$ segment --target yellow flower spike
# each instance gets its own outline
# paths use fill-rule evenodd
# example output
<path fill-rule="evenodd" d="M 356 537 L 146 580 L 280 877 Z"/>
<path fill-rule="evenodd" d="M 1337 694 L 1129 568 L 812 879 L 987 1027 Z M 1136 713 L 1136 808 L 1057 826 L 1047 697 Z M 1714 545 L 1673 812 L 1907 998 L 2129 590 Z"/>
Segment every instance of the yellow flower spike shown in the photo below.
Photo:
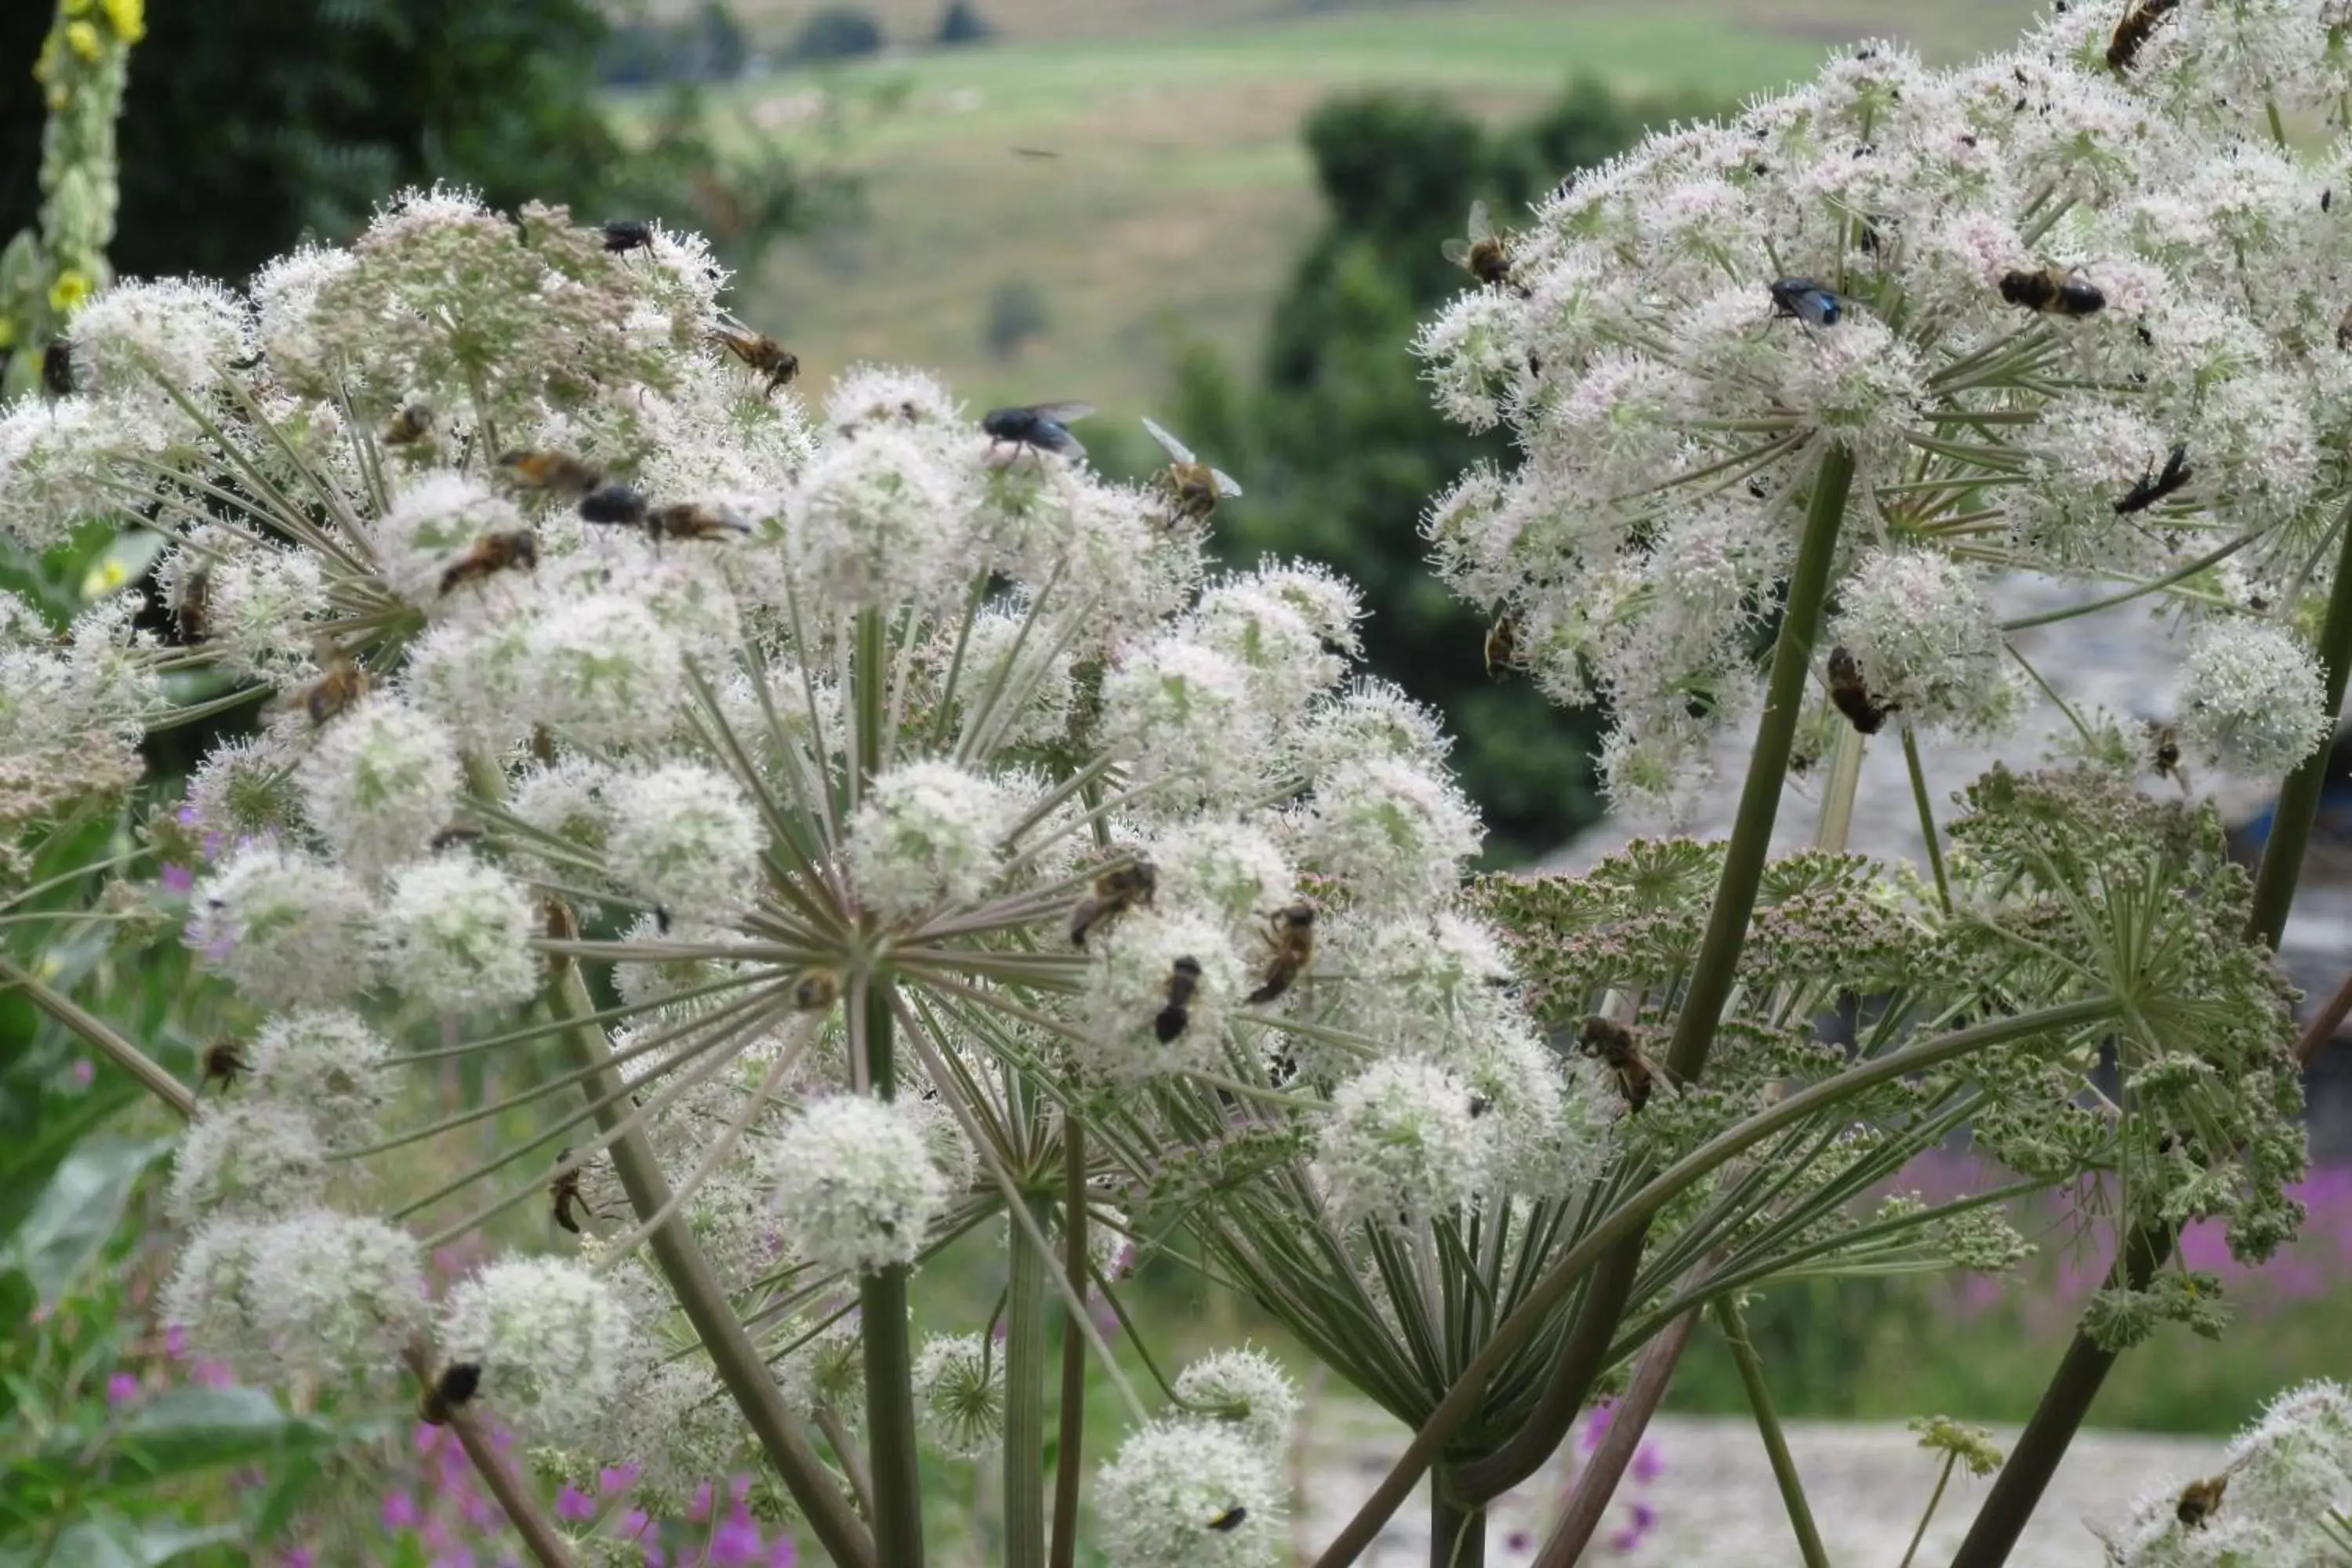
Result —
<path fill-rule="evenodd" d="M 79 269 L 68 268 L 60 272 L 48 292 L 48 301 L 52 310 L 62 315 L 70 312 L 88 298 L 91 290 L 91 279 Z"/>
<path fill-rule="evenodd" d="M 60 7 L 62 15 L 69 18 L 79 17 L 86 15 L 91 8 L 94 0 L 64 0 Z"/>
<path fill-rule="evenodd" d="M 137 44 L 144 36 L 143 0 L 97 0 L 115 36 L 125 45 Z"/>
<path fill-rule="evenodd" d="M 85 61 L 95 62 L 101 57 L 103 43 L 96 26 L 87 20 L 77 20 L 68 24 L 64 33 L 68 46 Z"/>

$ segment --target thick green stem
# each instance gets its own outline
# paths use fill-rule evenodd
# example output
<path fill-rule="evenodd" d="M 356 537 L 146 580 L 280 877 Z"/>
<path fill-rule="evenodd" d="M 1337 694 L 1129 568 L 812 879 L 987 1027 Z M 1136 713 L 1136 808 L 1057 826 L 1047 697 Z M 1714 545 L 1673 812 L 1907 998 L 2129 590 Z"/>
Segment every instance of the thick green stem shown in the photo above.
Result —
<path fill-rule="evenodd" d="M 881 1563 L 891 1568 L 921 1568 L 923 1554 L 919 1451 L 912 1395 L 908 1268 L 898 1267 L 866 1275 L 860 1285 L 861 1338 L 864 1352 L 867 1420 L 876 1503 L 875 1534 Z M 892 1046 L 893 1021 L 887 982 L 876 981 L 866 988 L 864 1040 L 874 1094 L 885 1100 L 894 1098 L 896 1079 Z"/>
<path fill-rule="evenodd" d="M 1746 1332 L 1744 1321 L 1733 1298 L 1720 1299 L 1710 1308 L 1732 1352 L 1806 1568 L 1827 1568 L 1828 1560 L 1772 1402 L 1760 1362 Z"/>
<path fill-rule="evenodd" d="M 1483 1568 L 1486 1561 L 1486 1517 L 1483 1506 L 1458 1502 L 1451 1497 L 1444 1475 L 1434 1479 L 1432 1485 L 1430 1568 Z"/>
<path fill-rule="evenodd" d="M 1953 908 L 1937 826 L 1914 731 L 1907 722 L 1902 728 L 1902 742 L 1914 798 L 1941 907 L 1948 915 Z"/>
<path fill-rule="evenodd" d="M 1675 1082 L 1689 1083 L 1699 1078 L 1731 988 L 1769 852 L 1799 721 L 1806 703 L 1808 677 L 1854 467 L 1850 451 L 1832 446 L 1821 461 L 1770 668 L 1766 700 L 1722 874 L 1690 985 L 1681 1005 L 1664 1065 Z M 1461 1468 L 1457 1483 L 1467 1499 L 1489 1500 L 1531 1476 L 1564 1439 L 1588 1395 L 1626 1306 L 1643 1251 L 1644 1232 L 1637 1229 L 1601 1262 L 1535 1408 L 1520 1430 L 1491 1456 Z"/>
<path fill-rule="evenodd" d="M 192 1119 L 195 1109 L 195 1094 L 112 1027 L 13 961 L 0 955 L 0 990 L 18 987 L 34 1005 L 125 1069 L 184 1119 Z"/>
<path fill-rule="evenodd" d="M 1066 1322 L 1062 1341 L 1060 1398 L 1050 1568 L 1074 1568 L 1081 1483 L 1087 1346 L 1078 1322 Z M 1063 1200 L 1066 1282 L 1072 1294 L 1083 1302 L 1088 1289 L 1087 1184 L 1082 1127 L 1076 1119 L 1066 1119 L 1064 1130 L 1065 1180 Z"/>
<path fill-rule="evenodd" d="M 1865 737 L 1843 722 L 1839 723 L 1816 831 L 1815 847 L 1833 854 L 1846 849 L 1865 749 Z"/>
<path fill-rule="evenodd" d="M 878 1568 L 874 1539 L 859 1521 L 769 1373 L 759 1351 L 729 1301 L 722 1285 L 686 1226 L 673 1218 L 650 1236 L 647 1247 L 732 1398 L 824 1547 L 838 1564 Z M 628 1117 L 618 1076 L 609 1068 L 610 1048 L 601 1028 L 578 1022 L 594 1011 L 575 967 L 569 965 L 549 995 L 554 1013 L 572 1023 L 562 1034 L 568 1054 L 578 1067 L 605 1066 L 606 1070 L 583 1086 L 593 1100 L 604 1102 L 595 1118 L 609 1133 Z M 634 1210 L 642 1220 L 667 1205 L 671 1190 L 646 1132 L 638 1126 L 623 1133 L 611 1143 L 610 1155 Z"/>
<path fill-rule="evenodd" d="M 1389 1474 L 1317 1561 L 1314 1568 L 1342 1568 L 1360 1554 L 1465 1423 L 1475 1415 L 1493 1378 L 1539 1329 L 1602 1256 L 1643 1233 L 1654 1214 L 1690 1186 L 1768 1140 L 1881 1084 L 1928 1070 L 1989 1047 L 2044 1035 L 2065 1034 L 2109 1022 L 2119 1009 L 2113 996 L 2099 995 L 1947 1034 L 1851 1066 L 1828 1080 L 1810 1086 L 1708 1140 L 1631 1194 L 1553 1263 L 1498 1325 L 1413 1436 Z M 1457 1483 L 1455 1496 L 1469 1495 Z"/>
<path fill-rule="evenodd" d="M 1993 1568 L 2006 1561 L 2117 1357 L 2079 1330 L 1953 1560 L 1953 1568 Z M 2330 751 L 2325 745 L 2291 773 L 2281 789 L 2253 892 L 2245 938 L 2275 951 L 2282 936 L 2326 777 Z M 2340 716 L 2352 668 L 2352 525 L 2347 523 L 2316 650 L 2326 679 L 2326 710 L 2332 718 Z M 2170 1256 L 2178 1241 L 2178 1228 L 2159 1221 L 2134 1223 L 2126 1230 L 2106 1285 L 2143 1290 Z"/>
<path fill-rule="evenodd" d="M 1006 1384 L 1003 1475 L 1004 1531 L 1003 1563 L 1009 1568 L 1042 1568 L 1046 1553 L 1043 1468 L 1044 1386 L 1045 1372 L 1046 1258 L 1017 1234 L 1011 1237 L 1006 1342 L 1004 1348 Z M 1032 1202 L 1032 1215 L 1043 1225 L 1047 1219 L 1045 1202 Z"/>
<path fill-rule="evenodd" d="M 1699 1313 L 1694 1309 L 1671 1321 L 1648 1345 L 1614 1408 L 1605 1434 L 1577 1476 L 1576 1484 L 1536 1563 L 1535 1568 L 1573 1568 L 1594 1536 L 1623 1475 L 1637 1454 L 1643 1431 L 1672 1381 L 1674 1370 L 1697 1323 Z"/>

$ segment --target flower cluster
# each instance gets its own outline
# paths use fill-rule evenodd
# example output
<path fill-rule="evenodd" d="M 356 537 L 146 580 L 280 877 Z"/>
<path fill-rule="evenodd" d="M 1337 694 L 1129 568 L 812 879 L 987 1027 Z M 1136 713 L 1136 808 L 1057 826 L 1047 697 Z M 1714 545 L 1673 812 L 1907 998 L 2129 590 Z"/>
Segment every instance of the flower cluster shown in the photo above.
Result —
<path fill-rule="evenodd" d="M 2212 1474 L 2138 1500 L 2131 1521 L 2108 1542 L 2111 1560 L 2128 1568 L 2222 1568 L 2225 1564 L 2263 1563 L 2325 1563 L 2341 1560 L 2352 1515 L 2352 1395 L 2337 1384 L 2322 1380 L 2282 1394 L 2230 1447 L 2226 1462 Z"/>
<path fill-rule="evenodd" d="M 1843 507 L 1832 634 L 1880 709 L 1910 724 L 1979 732 L 2000 728 L 2021 705 L 1985 588 L 2004 569 L 2148 582 L 2201 620 L 2193 741 L 2237 770 L 2273 777 L 2310 752 L 2323 728 L 2308 657 L 2284 631 L 2326 591 L 2316 548 L 2341 515 L 2352 478 L 2336 442 L 2352 389 L 2340 343 L 2344 150 L 2301 155 L 2276 129 L 2299 111 L 2333 112 L 2346 86 L 2338 8 L 2315 0 L 2250 7 L 2153 7 L 2152 35 L 2120 66 L 2107 59 L 2116 16 L 2103 6 L 2057 7 L 2009 54 L 1933 70 L 1899 45 L 1871 43 L 1832 60 L 1814 81 L 1720 122 L 1676 128 L 1552 192 L 1504 245 L 1504 276 L 1456 299 L 1419 340 L 1440 407 L 1472 428 L 1507 424 L 1525 457 L 1512 471 L 1477 468 L 1432 505 L 1425 527 L 1455 592 L 1508 624 L 1503 646 L 1559 703 L 1609 705 L 1603 781 L 1619 805 L 1652 808 L 1686 800 L 1711 732 L 1754 710 L 1750 645 L 1772 616 L 1811 510 Z M 2225 559 L 2236 588 L 2212 586 Z"/>

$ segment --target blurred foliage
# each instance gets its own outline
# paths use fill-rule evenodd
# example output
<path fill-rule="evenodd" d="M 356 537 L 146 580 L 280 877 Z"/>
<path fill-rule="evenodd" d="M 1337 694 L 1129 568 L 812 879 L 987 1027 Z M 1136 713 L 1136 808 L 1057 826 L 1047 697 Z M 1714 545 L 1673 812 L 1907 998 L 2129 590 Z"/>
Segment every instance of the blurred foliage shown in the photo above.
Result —
<path fill-rule="evenodd" d="M 809 15 L 793 35 L 786 57 L 798 61 L 833 61 L 879 54 L 886 39 L 880 24 L 868 11 L 856 5 L 826 5 Z"/>
<path fill-rule="evenodd" d="M 510 210 L 530 198 L 569 203 L 583 218 L 654 216 L 711 234 L 731 266 L 748 263 L 747 246 L 809 223 L 833 187 L 770 151 L 746 164 L 724 157 L 698 116 L 667 110 L 642 145 L 624 144 L 597 99 L 597 54 L 608 29 L 593 0 L 219 0 L 218 4 L 155 5 L 132 69 L 120 132 L 123 194 L 112 259 L 122 277 L 200 273 L 236 281 L 307 236 L 333 241 L 352 235 L 380 201 L 404 185 L 445 181 L 477 187 L 492 205 Z M 20 228 L 34 215 L 44 101 L 27 71 L 0 72 L 0 235 Z M 0 5 L 0 60 L 32 59 L 47 19 L 39 6 Z"/>
<path fill-rule="evenodd" d="M 1276 308 L 1258 382 L 1244 387 L 1213 352 L 1194 345 L 1179 359 L 1175 430 L 1211 460 L 1241 477 L 1249 495 L 1219 519 L 1219 539 L 1229 557 L 1244 563 L 1268 550 L 1327 562 L 1360 584 L 1372 616 L 1364 632 L 1371 668 L 1445 713 L 1457 744 L 1452 760 L 1488 825 L 1487 865 L 1511 865 L 1556 847 L 1599 815 L 1590 759 L 1600 735 L 1599 715 L 1557 711 L 1523 679 L 1497 685 L 1485 675 L 1483 616 L 1454 600 L 1429 568 L 1418 525 L 1425 502 L 1476 460 L 1509 461 L 1505 436 L 1470 437 L 1435 413 L 1406 343 L 1435 308 L 1469 281 L 1439 253 L 1444 237 L 1464 232 L 1470 201 L 1486 198 L 1501 227 L 1564 176 L 1628 148 L 1648 126 L 1718 110 L 1696 100 L 1626 98 L 1595 79 L 1580 79 L 1535 121 L 1492 131 L 1444 100 L 1379 93 L 1334 99 L 1311 116 L 1305 133 L 1328 216 Z"/>
<path fill-rule="evenodd" d="M 719 0 L 707 0 L 690 18 L 665 25 L 640 18 L 614 23 L 596 56 L 598 79 L 614 86 L 641 86 L 656 83 L 732 80 L 741 76 L 750 63 L 749 37 L 732 10 Z"/>
<path fill-rule="evenodd" d="M 956 47 L 982 42 L 992 36 L 995 30 L 969 0 L 952 0 L 942 14 L 934 42 L 942 47 Z"/>

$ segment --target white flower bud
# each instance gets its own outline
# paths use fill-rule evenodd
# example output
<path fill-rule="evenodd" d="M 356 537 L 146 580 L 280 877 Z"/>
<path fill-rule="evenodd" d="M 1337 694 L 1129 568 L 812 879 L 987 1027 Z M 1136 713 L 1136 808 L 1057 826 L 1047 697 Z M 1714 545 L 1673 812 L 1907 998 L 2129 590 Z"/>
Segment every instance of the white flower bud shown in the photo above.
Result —
<path fill-rule="evenodd" d="M 1220 584 L 1203 595 L 1192 616 L 1195 640 L 1230 658 L 1246 671 L 1253 693 L 1275 723 L 1292 721 L 1345 674 L 1346 663 L 1338 652 L 1326 650 L 1328 630 L 1310 618 L 1297 601 L 1281 592 L 1288 577 L 1263 575 Z M 1352 615 L 1328 616 L 1352 641 Z"/>
<path fill-rule="evenodd" d="M 764 833 L 757 812 L 733 780 L 705 767 L 677 763 L 643 774 L 621 774 L 606 783 L 602 795 L 611 816 L 606 868 L 615 882 L 661 906 L 674 919 L 722 922 L 750 906 L 757 897 Z"/>
<path fill-rule="evenodd" d="M 378 878 L 417 854 L 451 820 L 463 780 L 457 747 L 446 730 L 435 720 L 393 700 L 368 699 L 320 731 L 297 774 L 309 820 L 338 848 L 345 863 L 364 877 Z"/>
<path fill-rule="evenodd" d="M 532 908 L 515 883 L 494 869 L 459 858 L 446 858 L 409 867 L 394 878 L 383 911 L 379 950 L 387 979 L 399 993 L 451 1012 L 508 1005 L 527 1000 L 541 988 L 541 964 L 529 945 L 535 933 Z"/>
<path fill-rule="evenodd" d="M 166 1213 L 178 1224 L 192 1226 L 202 1220 L 228 1217 L 264 1219 L 311 1206 L 323 1196 L 328 1174 L 325 1152 L 310 1119 L 300 1109 L 257 1100 L 231 1104 L 213 1103 L 202 1107 L 182 1140 L 165 1201 Z"/>
<path fill-rule="evenodd" d="M 1213 1422 L 1159 1422 L 1130 1434 L 1097 1477 L 1094 1504 L 1108 1559 L 1126 1568 L 1268 1568 L 1286 1558 L 1289 1543 L 1283 1519 L 1282 1470 L 1239 1431 Z"/>
<path fill-rule="evenodd" d="M 779 1139 L 775 1160 L 775 1206 L 793 1227 L 792 1241 L 798 1252 L 822 1268 L 862 1274 L 912 1264 L 947 1197 L 946 1184 L 927 1152 L 922 1131 L 906 1110 L 866 1095 L 843 1094 L 810 1102 Z"/>
<path fill-rule="evenodd" d="M 1485 1182 L 1490 1145 L 1472 1110 L 1472 1090 L 1460 1078 L 1433 1064 L 1410 1059 L 1376 1062 L 1333 1092 L 1330 1117 L 1318 1136 L 1316 1167 L 1328 1185 L 1332 1207 L 1345 1220 L 1369 1218 L 1383 1221 L 1448 1209 L 1467 1200 Z"/>
<path fill-rule="evenodd" d="M 1252 696 L 1248 671 L 1226 655 L 1190 640 L 1165 636 L 1127 655 L 1107 674 L 1103 685 L 1103 734 L 1113 754 L 1132 763 L 1139 782 L 1174 775 L 1193 781 L 1190 799 L 1232 799 L 1248 793 L 1259 779 L 1271 740 L 1266 720 Z M 1146 798 L 1142 808 L 1175 811 L 1190 804 L 1185 792 L 1171 789 Z"/>
<path fill-rule="evenodd" d="M 255 1280 L 256 1244 L 266 1227 L 251 1221 L 226 1218 L 206 1221 L 195 1228 L 184 1247 L 161 1296 L 160 1315 L 163 1324 L 184 1330 L 192 1348 L 247 1375 L 266 1375 L 276 1358 L 259 1318 L 264 1303 Z"/>
<path fill-rule="evenodd" d="M 1301 1406 L 1294 1384 L 1276 1360 L 1263 1352 L 1244 1348 L 1215 1352 L 1187 1365 L 1173 1383 L 1173 1394 L 1189 1405 L 1218 1408 L 1194 1413 L 1195 1420 L 1226 1423 L 1271 1463 L 1286 1456 Z"/>
<path fill-rule="evenodd" d="M 924 1432 L 940 1449 L 958 1458 L 977 1459 L 1002 1440 L 1004 1412 L 1004 1355 L 978 1335 L 949 1336 L 929 1335 L 912 1367 L 912 1383 Z"/>
<path fill-rule="evenodd" d="M 971 902 L 984 894 L 997 876 L 1002 846 L 1015 819 L 1015 803 L 1001 784 L 946 763 L 926 761 L 901 765 L 876 778 L 850 823 L 848 851 L 853 875 L 863 902 L 887 916 L 903 919 L 941 901 Z"/>
<path fill-rule="evenodd" d="M 375 1136 L 375 1120 L 389 1098 L 393 1080 L 383 1069 L 390 1058 L 390 1045 L 359 1016 L 347 1011 L 305 1008 L 279 1014 L 264 1023 L 249 1047 L 249 1066 L 254 1089 L 261 1097 L 301 1108 L 310 1116 L 329 1150 L 344 1150 L 365 1144 Z"/>
<path fill-rule="evenodd" d="M 2190 647 L 2179 692 L 2181 737 L 2184 743 L 2241 775 L 2256 779 L 2281 778 L 2318 748 L 2332 731 L 2321 673 L 2306 650 L 2286 633 L 2266 624 L 2230 621 L 2201 627 Z"/>
<path fill-rule="evenodd" d="M 327 1004 L 343 1000 L 366 990 L 374 976 L 368 946 L 372 924 L 369 900 L 345 871 L 260 842 L 243 850 L 193 890 L 194 910 L 186 939 L 204 967 L 226 976 L 247 996 L 265 1005 Z"/>
<path fill-rule="evenodd" d="M 854 608 L 887 605 L 925 605 L 964 584 L 971 565 L 972 521 L 971 493 L 945 458 L 938 444 L 897 425 L 866 424 L 823 447 L 805 470 L 786 517 L 790 552 L 817 602 Z"/>
<path fill-rule="evenodd" d="M 234 294 L 214 283 L 177 279 L 121 283 L 102 292 L 75 311 L 72 329 L 77 381 L 94 394 L 128 393 L 153 402 L 166 402 L 165 384 L 194 399 L 227 374 L 230 362 L 249 357 L 251 332 L 244 305 Z"/>
<path fill-rule="evenodd" d="M 1318 780 L 1354 761 L 1395 760 L 1433 773 L 1441 770 L 1451 743 L 1437 714 L 1388 681 L 1364 677 L 1350 683 L 1331 700 L 1318 705 L 1292 742 L 1300 772 L 1310 780 Z"/>
<path fill-rule="evenodd" d="M 1089 1043 L 1081 1048 L 1088 1067 L 1117 1079 L 1130 1079 L 1204 1068 L 1218 1060 L 1227 1028 L 1226 1015 L 1258 984 L 1234 954 L 1227 921 L 1199 910 L 1182 909 L 1163 894 L 1158 909 L 1132 910 L 1101 939 L 1089 939 L 1103 953 L 1090 973 L 1086 1001 Z"/>
<path fill-rule="evenodd" d="M 499 1262 L 456 1286 L 445 1305 L 437 1344 L 445 1364 L 469 1363 L 482 1368 L 477 1398 L 526 1437 L 560 1440 L 595 1420 L 614 1391 L 631 1326 L 611 1288 L 581 1267 L 551 1258 L 518 1258 Z"/>
<path fill-rule="evenodd" d="M 1368 908 L 1413 908 L 1442 900 L 1457 883 L 1463 863 L 1477 852 L 1482 834 L 1475 814 L 1450 782 L 1399 761 L 1365 761 L 1343 766 L 1321 781 L 1297 832 L 1297 850 L 1306 864 L 1348 883 L 1360 903 Z"/>
<path fill-rule="evenodd" d="M 421 1249 L 406 1232 L 380 1221 L 311 1208 L 263 1228 L 253 1240 L 251 1281 L 257 1321 L 288 1372 L 330 1379 L 394 1372 L 409 1338 L 424 1326 L 430 1315 Z"/>
<path fill-rule="evenodd" d="M 616 595 L 599 594 L 573 600 L 557 608 L 532 627 L 529 658 L 529 712 L 583 749 L 616 748 L 658 741 L 676 721 L 684 692 L 683 668 L 677 641 L 645 605 Z"/>
<path fill-rule="evenodd" d="M 1859 665 L 1872 699 L 1917 726 L 1947 726 L 1964 734 L 1993 734 L 2013 721 L 2023 702 L 2005 659 L 2005 639 L 1979 591 L 1979 577 L 1940 554 L 1924 551 L 1877 551 L 1866 557 L 1844 588 L 1832 641 L 1845 646 Z"/>
<path fill-rule="evenodd" d="M 1221 913 L 1242 934 L 1263 931 L 1265 912 L 1296 902 L 1297 877 L 1282 850 L 1268 834 L 1247 823 L 1207 818 L 1170 825 L 1151 841 L 1145 854 L 1158 873 L 1158 897 L 1168 900 L 1172 907 L 1197 906 Z"/>
<path fill-rule="evenodd" d="M 372 528 L 383 580 L 404 600 L 431 611 L 444 605 L 443 582 L 447 570 L 486 534 L 520 532 L 526 526 L 520 511 L 478 477 L 445 469 L 425 473 L 407 484 Z"/>

